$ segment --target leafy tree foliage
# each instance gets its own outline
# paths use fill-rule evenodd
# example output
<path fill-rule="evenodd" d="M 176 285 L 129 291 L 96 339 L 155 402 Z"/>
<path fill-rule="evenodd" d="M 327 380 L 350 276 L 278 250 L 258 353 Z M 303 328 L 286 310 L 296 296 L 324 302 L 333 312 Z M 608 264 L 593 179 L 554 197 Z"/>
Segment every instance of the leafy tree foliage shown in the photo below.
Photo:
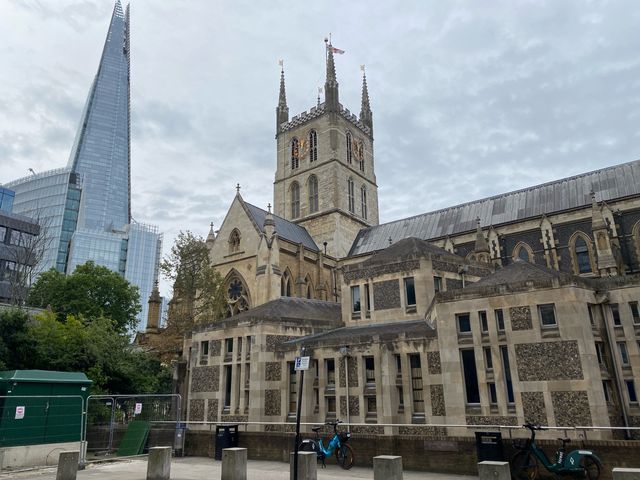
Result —
<path fill-rule="evenodd" d="M 28 323 L 28 317 L 25 311 L 17 309 L 10 309 L 8 310 L 0 310 L 0 370 L 10 370 L 27 368 L 29 361 L 33 355 L 33 347 L 29 340 Z"/>
<path fill-rule="evenodd" d="M 192 329 L 196 324 L 215 320 L 224 316 L 226 305 L 226 299 L 224 291 L 224 280 L 211 264 L 208 246 L 203 238 L 188 231 L 179 233 L 169 255 L 162 260 L 160 268 L 166 278 L 172 281 L 174 290 L 173 305 L 168 320 L 167 333 L 172 333 L 180 336 Z"/>
<path fill-rule="evenodd" d="M 138 288 L 132 285 L 117 273 L 90 261 L 77 267 L 71 275 L 65 275 L 53 269 L 42 274 L 34 284 L 29 295 L 29 302 L 33 307 L 50 308 L 57 314 L 58 321 L 63 322 L 69 316 L 87 319 L 94 319 L 100 317 L 104 317 L 114 321 L 116 330 L 123 332 L 136 327 L 136 316 L 141 309 Z"/>
<path fill-rule="evenodd" d="M 55 313 L 47 311 L 36 316 L 33 320 L 29 321 L 25 312 L 17 310 L 0 311 L 0 331 L 1 335 L 0 354 L 0 363 L 2 369 L 35 369 L 84 372 L 94 383 L 92 393 L 106 392 L 123 394 L 134 393 L 168 393 L 171 389 L 171 377 L 169 369 L 151 354 L 137 350 L 130 345 L 129 338 L 119 330 L 117 323 L 105 317 L 97 317 L 87 321 L 72 315 L 67 316 L 64 322 L 59 321 Z"/>

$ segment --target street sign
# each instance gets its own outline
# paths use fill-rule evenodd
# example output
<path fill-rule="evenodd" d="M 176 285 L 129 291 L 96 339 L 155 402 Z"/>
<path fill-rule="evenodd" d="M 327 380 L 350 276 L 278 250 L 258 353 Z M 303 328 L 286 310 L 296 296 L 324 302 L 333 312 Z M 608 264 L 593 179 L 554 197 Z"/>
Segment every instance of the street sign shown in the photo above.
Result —
<path fill-rule="evenodd" d="M 16 406 L 15 419 L 24 419 L 25 413 L 25 407 L 23 406 Z"/>
<path fill-rule="evenodd" d="M 309 368 L 310 361 L 310 357 L 306 356 L 307 357 L 296 357 L 295 362 L 295 370 L 308 370 Z"/>

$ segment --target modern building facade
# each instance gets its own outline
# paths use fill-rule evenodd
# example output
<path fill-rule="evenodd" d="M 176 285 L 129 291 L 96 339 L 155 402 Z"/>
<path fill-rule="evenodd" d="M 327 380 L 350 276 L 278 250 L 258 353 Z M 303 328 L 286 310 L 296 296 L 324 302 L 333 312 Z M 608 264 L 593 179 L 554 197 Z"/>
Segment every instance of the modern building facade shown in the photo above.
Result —
<path fill-rule="evenodd" d="M 35 220 L 12 212 L 13 202 L 15 194 L 12 190 L 0 187 L 0 303 L 16 303 L 21 304 L 25 301 L 26 288 L 29 278 L 33 273 L 37 252 L 32 251 L 38 247 L 40 227 Z"/>
<path fill-rule="evenodd" d="M 156 227 L 135 222 L 131 215 L 130 81 L 129 6 L 124 10 L 119 0 L 115 4 L 97 73 L 90 89 L 68 163 L 66 168 L 37 174 L 7 183 L 16 193 L 14 211 L 40 219 L 50 240 L 45 257 L 39 267 L 42 271 L 53 267 L 62 272 L 71 273 L 79 265 L 91 260 L 121 274 L 139 289 L 143 308 L 139 316 L 140 328 L 144 328 L 147 316 L 147 299 L 157 278 L 162 239 Z"/>
<path fill-rule="evenodd" d="M 293 431 L 298 391 L 302 388 L 302 422 L 320 423 L 337 418 L 353 423 L 352 431 L 372 435 L 407 435 L 426 438 L 473 435 L 472 428 L 490 425 L 518 426 L 528 421 L 559 427 L 640 427 L 640 160 L 379 225 L 372 143 L 373 121 L 365 81 L 360 117 L 356 118 L 337 102 L 338 92 L 332 49 L 328 46 L 325 102 L 289 121 L 282 74 L 276 118 L 277 157 L 274 214 L 251 205 L 237 194 L 217 235 L 211 232 L 207 240 L 213 265 L 225 276 L 229 318 L 201 323 L 184 342 L 181 392 L 187 399 L 187 418 L 193 422 L 265 422 L 246 428 L 267 431 Z M 302 387 L 293 365 L 303 346 L 313 362 Z M 590 438 L 612 438 L 629 432 L 604 430 L 588 432 Z M 363 155 L 353 156 L 362 141 Z"/>

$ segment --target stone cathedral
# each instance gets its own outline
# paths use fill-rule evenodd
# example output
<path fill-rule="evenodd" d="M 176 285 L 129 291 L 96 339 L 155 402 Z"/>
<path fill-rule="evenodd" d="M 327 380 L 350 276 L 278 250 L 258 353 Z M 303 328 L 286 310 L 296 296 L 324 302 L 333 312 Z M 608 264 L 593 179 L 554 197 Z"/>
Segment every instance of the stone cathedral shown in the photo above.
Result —
<path fill-rule="evenodd" d="M 294 429 L 298 388 L 303 388 L 302 421 L 320 423 L 337 417 L 351 424 L 351 432 L 371 435 L 462 436 L 473 434 L 464 425 L 520 425 L 527 421 L 553 426 L 640 426 L 640 160 L 379 225 L 372 113 L 365 75 L 362 79 L 362 100 L 358 117 L 340 103 L 333 47 L 328 44 L 324 101 L 290 119 L 283 70 L 276 113 L 276 164 L 273 207 L 261 208 L 247 202 L 238 191 L 218 232 L 211 231 L 207 239 L 213 264 L 226 279 L 227 318 L 203 324 L 185 340 L 180 380 L 189 422 L 210 422 L 254 422 L 248 430 L 285 432 Z M 301 387 L 293 362 L 303 346 L 312 365 Z M 611 431 L 599 431 L 589 435 L 611 438 Z"/>

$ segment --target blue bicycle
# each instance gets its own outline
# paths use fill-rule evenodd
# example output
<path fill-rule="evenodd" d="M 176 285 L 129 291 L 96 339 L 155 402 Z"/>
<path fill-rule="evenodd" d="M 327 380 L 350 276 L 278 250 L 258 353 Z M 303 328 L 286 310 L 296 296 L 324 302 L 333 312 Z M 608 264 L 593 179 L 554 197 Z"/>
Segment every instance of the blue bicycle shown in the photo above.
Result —
<path fill-rule="evenodd" d="M 330 456 L 335 452 L 337 462 L 343 469 L 348 470 L 353 466 L 354 458 L 353 450 L 347 443 L 351 435 L 350 432 L 338 432 L 337 425 L 343 422 L 339 420 L 325 423 L 325 425 L 331 425 L 334 429 L 334 435 L 329 441 L 328 445 L 325 447 L 319 433 L 322 427 L 318 426 L 312 428 L 316 435 L 316 439 L 305 439 L 300 443 L 298 451 L 316 452 L 318 461 L 322 463 L 322 467 L 326 469 L 325 459 Z"/>

